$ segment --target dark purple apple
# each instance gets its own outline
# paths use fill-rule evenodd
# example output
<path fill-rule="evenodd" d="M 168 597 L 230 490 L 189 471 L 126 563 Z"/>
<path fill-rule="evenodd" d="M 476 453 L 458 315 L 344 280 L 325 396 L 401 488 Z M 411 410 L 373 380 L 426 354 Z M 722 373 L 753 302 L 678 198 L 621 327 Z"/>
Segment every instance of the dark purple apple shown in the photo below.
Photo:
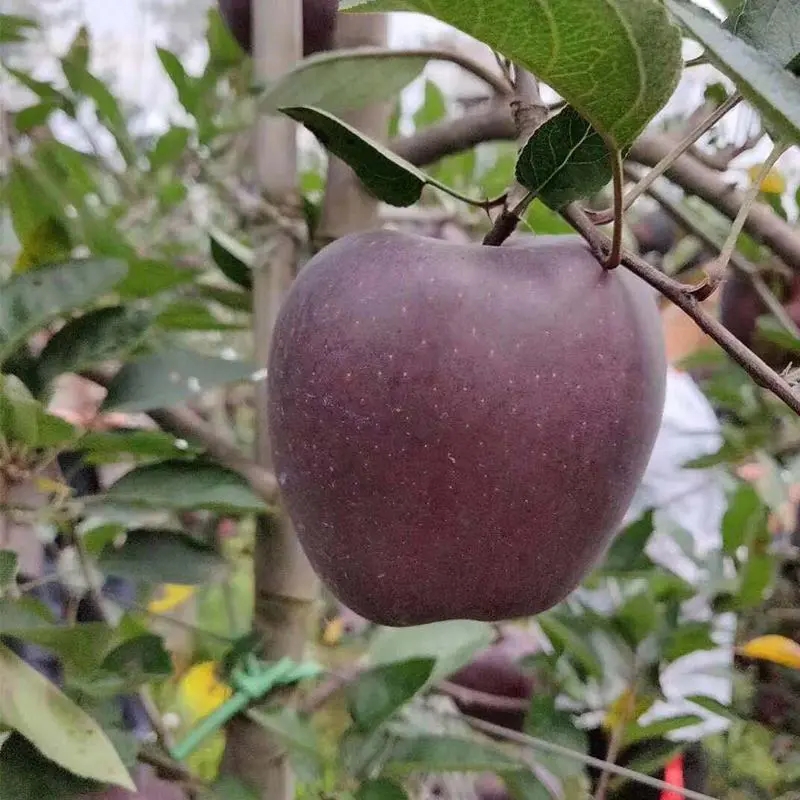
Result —
<path fill-rule="evenodd" d="M 334 44 L 338 0 L 303 0 L 303 55 L 308 56 L 318 52 L 332 49 Z M 247 53 L 252 55 L 252 0 L 219 0 L 219 8 L 221 15 L 239 44 Z M 270 0 L 258 0 L 267 4 Z"/>
<path fill-rule="evenodd" d="M 666 366 L 659 316 L 653 293 L 627 270 L 605 271 L 579 237 L 554 237 L 523 248 L 454 244 L 386 230 L 347 235 L 319 251 L 301 271 L 288 294 L 276 324 L 269 361 L 269 423 L 275 468 L 286 507 L 309 560 L 335 597 L 368 620 L 388 626 L 407 626 L 454 618 L 494 621 L 537 614 L 560 602 L 595 564 L 618 529 L 649 459 L 663 411 Z"/>

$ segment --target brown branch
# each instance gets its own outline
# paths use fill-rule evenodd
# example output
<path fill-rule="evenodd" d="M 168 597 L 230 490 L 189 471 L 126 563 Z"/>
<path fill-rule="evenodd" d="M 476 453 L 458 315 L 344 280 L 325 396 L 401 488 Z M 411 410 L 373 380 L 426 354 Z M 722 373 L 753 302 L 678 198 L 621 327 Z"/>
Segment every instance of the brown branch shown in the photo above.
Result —
<path fill-rule="evenodd" d="M 436 685 L 437 690 L 466 706 L 479 706 L 484 709 L 496 712 L 513 713 L 526 713 L 530 706 L 530 702 L 523 698 L 506 697 L 492 694 L 464 687 L 442 679 Z"/>
<path fill-rule="evenodd" d="M 789 383 L 772 369 L 703 308 L 691 287 L 684 286 L 634 254 L 624 251 L 622 261 L 625 266 L 687 313 L 703 331 L 716 341 L 754 380 L 760 386 L 772 392 L 800 416 L 800 398 Z M 576 204 L 571 204 L 562 214 L 587 240 L 602 241 L 603 250 L 607 252 L 610 248 L 608 237 L 598 231 L 589 218 Z"/>

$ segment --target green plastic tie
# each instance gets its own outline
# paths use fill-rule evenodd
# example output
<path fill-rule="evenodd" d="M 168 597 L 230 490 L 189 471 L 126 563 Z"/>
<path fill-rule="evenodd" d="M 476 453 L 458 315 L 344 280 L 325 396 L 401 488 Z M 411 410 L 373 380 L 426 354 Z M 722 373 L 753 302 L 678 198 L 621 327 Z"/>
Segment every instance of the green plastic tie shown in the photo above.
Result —
<path fill-rule="evenodd" d="M 232 697 L 215 710 L 199 721 L 197 725 L 187 733 L 183 740 L 175 745 L 171 750 L 172 757 L 178 761 L 183 761 L 209 737 L 225 726 L 232 718 L 243 711 L 254 702 L 261 699 L 276 687 L 289 685 L 318 676 L 323 671 L 320 666 L 311 662 L 297 664 L 288 657 L 274 663 L 265 663 L 252 653 L 245 655 L 243 666 L 236 667 L 231 674 L 229 684 L 235 691 Z"/>

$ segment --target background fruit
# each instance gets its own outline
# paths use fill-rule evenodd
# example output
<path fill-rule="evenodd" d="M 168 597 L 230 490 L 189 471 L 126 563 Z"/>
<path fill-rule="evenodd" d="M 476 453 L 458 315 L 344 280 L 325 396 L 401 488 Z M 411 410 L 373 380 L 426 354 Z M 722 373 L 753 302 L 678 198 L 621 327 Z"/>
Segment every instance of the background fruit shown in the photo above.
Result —
<path fill-rule="evenodd" d="M 618 527 L 648 461 L 662 415 L 666 365 L 658 315 L 652 292 L 627 270 L 604 271 L 578 236 L 541 238 L 531 246 L 493 248 L 453 244 L 388 230 L 346 236 L 319 252 L 301 272 L 284 303 L 274 334 L 269 371 L 269 411 L 274 461 L 286 506 L 313 566 L 336 597 L 359 614 L 379 624 L 402 626 L 453 618 L 497 620 L 538 613 L 565 598 L 595 562 Z"/>
<path fill-rule="evenodd" d="M 336 17 L 338 9 L 338 0 L 303 0 L 303 55 L 308 56 L 320 51 L 332 49 L 334 40 Z M 247 53 L 252 54 L 252 23 L 251 0 L 218 0 L 221 14 L 239 44 Z M 270 0 L 260 0 L 265 3 Z"/>

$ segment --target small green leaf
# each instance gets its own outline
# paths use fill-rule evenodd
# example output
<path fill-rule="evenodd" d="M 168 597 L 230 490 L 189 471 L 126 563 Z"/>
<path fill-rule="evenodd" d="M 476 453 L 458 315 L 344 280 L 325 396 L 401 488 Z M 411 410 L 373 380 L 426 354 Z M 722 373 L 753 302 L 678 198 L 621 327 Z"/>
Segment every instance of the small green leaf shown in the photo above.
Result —
<path fill-rule="evenodd" d="M 391 99 L 416 78 L 426 66 L 428 59 L 427 55 L 407 54 L 371 48 L 358 48 L 319 53 L 304 59 L 265 90 L 260 100 L 260 107 L 267 112 L 276 112 L 287 106 L 309 106 L 321 109 L 333 114 L 339 114 Z"/>
<path fill-rule="evenodd" d="M 630 746 L 642 741 L 663 737 L 665 734 L 701 723 L 703 719 L 695 715 L 681 715 L 656 721 L 644 726 L 636 724 L 629 725 L 625 730 L 624 738 L 625 746 Z"/>
<path fill-rule="evenodd" d="M 124 411 L 128 413 L 178 405 L 211 389 L 221 385 L 249 380 L 253 377 L 256 368 L 248 362 L 213 357 L 177 347 L 169 349 L 126 363 L 109 384 L 107 395 L 103 403 L 102 411 Z"/>
<path fill-rule="evenodd" d="M 234 283 L 248 290 L 252 289 L 252 271 L 254 260 L 253 250 L 242 245 L 232 237 L 220 230 L 216 230 L 210 237 L 211 254 L 214 261 L 224 275 Z"/>
<path fill-rule="evenodd" d="M 472 36 L 528 70 L 552 88 L 619 147 L 630 144 L 673 94 L 682 70 L 680 32 L 670 20 L 661 0 L 538 0 L 532 3 L 513 0 L 483 0 L 477 3 L 458 0 L 343 0 L 339 9 L 349 11 L 415 11 L 432 16 Z"/>
<path fill-rule="evenodd" d="M 155 171 L 173 163 L 184 153 L 188 144 L 191 132 L 188 128 L 173 126 L 158 138 L 148 156 L 151 170 Z"/>
<path fill-rule="evenodd" d="M 320 744 L 314 728 L 293 709 L 285 708 L 277 711 L 273 710 L 266 711 L 254 710 L 249 713 L 250 718 L 285 743 L 289 749 L 315 761 L 319 761 L 321 752 Z"/>
<path fill-rule="evenodd" d="M 652 563 L 645 553 L 648 542 L 654 531 L 653 510 L 648 510 L 641 517 L 630 524 L 618 534 L 607 552 L 602 565 L 603 571 L 607 573 L 619 573 L 634 572 L 649 568 Z"/>
<path fill-rule="evenodd" d="M 444 94 L 437 84 L 429 79 L 426 79 L 425 84 L 423 103 L 413 116 L 414 125 L 417 130 L 428 126 L 443 119 L 447 113 L 447 105 Z"/>
<path fill-rule="evenodd" d="M 777 570 L 776 558 L 768 553 L 758 553 L 751 549 L 746 561 L 742 566 L 740 572 L 740 585 L 736 599 L 736 606 L 741 610 L 750 609 L 761 605 L 767 597 Z"/>
<path fill-rule="evenodd" d="M 709 697 L 697 695 L 686 697 L 687 701 L 695 704 L 714 714 L 733 721 L 739 721 L 740 717 L 736 714 L 732 708 L 717 701 Z"/>
<path fill-rule="evenodd" d="M 76 797 L 101 789 L 97 782 L 78 777 L 47 758 L 23 736 L 17 733 L 13 733 L 0 747 L 0 797 L 10 800 L 72 800 Z"/>
<path fill-rule="evenodd" d="M 537 618 L 538 623 L 556 651 L 565 653 L 573 657 L 576 661 L 587 674 L 597 677 L 601 676 L 603 671 L 598 658 L 580 632 L 571 628 L 568 620 L 556 616 L 555 612 L 551 611 L 545 613 Z"/>
<path fill-rule="evenodd" d="M 156 47 L 157 53 L 163 67 L 176 90 L 179 101 L 185 110 L 193 116 L 197 113 L 200 97 L 196 79 L 189 76 L 186 72 L 179 58 L 173 53 L 161 47 Z"/>
<path fill-rule="evenodd" d="M 0 595 L 15 583 L 18 567 L 18 558 L 17 553 L 9 550 L 0 550 Z"/>
<path fill-rule="evenodd" d="M 159 329 L 173 331 L 211 331 L 240 330 L 249 326 L 245 323 L 226 322 L 217 318 L 209 308 L 207 304 L 201 301 L 180 300 L 171 304 L 162 311 L 155 320 L 155 324 Z"/>
<path fill-rule="evenodd" d="M 516 177 L 520 184 L 534 193 L 550 208 L 557 210 L 576 200 L 585 198 L 600 191 L 612 178 L 611 155 L 601 136 L 592 127 L 573 107 L 566 106 L 536 129 L 522 149 L 516 168 Z"/>
<path fill-rule="evenodd" d="M 518 771 L 522 765 L 497 748 L 475 740 L 441 736 L 420 735 L 412 738 L 399 738 L 394 741 L 384 764 L 384 772 L 389 776 L 399 776 L 421 772 L 492 772 L 501 773 Z"/>
<path fill-rule="evenodd" d="M 157 260 L 141 259 L 136 258 L 129 261 L 129 271 L 127 277 L 115 288 L 121 298 L 128 299 L 149 298 L 178 286 L 192 282 L 196 276 L 193 270 L 177 267 Z"/>
<path fill-rule="evenodd" d="M 468 663 L 477 652 L 487 647 L 496 637 L 491 625 L 479 621 L 454 620 L 404 628 L 379 628 L 369 643 L 369 656 L 371 664 L 377 666 L 416 659 L 435 658 L 437 663 L 430 677 L 432 681 L 441 679 L 455 672 Z"/>
<path fill-rule="evenodd" d="M 10 375 L 0 376 L 0 438 L 11 444 L 20 444 L 28 448 L 35 448 L 38 440 L 38 423 L 40 415 L 44 413 L 40 404 L 33 398 L 25 385 L 17 377 Z"/>
<path fill-rule="evenodd" d="M 0 362 L 6 360 L 29 336 L 67 312 L 81 308 L 114 288 L 126 276 L 127 268 L 125 262 L 101 259 L 97 260 L 73 261 L 42 268 L 16 275 L 0 288 Z"/>
<path fill-rule="evenodd" d="M 185 534 L 169 530 L 137 529 L 128 532 L 121 546 L 108 545 L 102 550 L 97 565 L 106 573 L 131 579 L 145 581 L 152 584 L 167 583 L 186 585 L 202 585 L 221 578 L 225 571 L 225 562 L 213 549 L 205 546 Z"/>
<path fill-rule="evenodd" d="M 123 359 L 142 342 L 153 320 L 152 313 L 123 306 L 111 306 L 91 311 L 66 323 L 48 342 L 38 359 L 42 379 L 48 382 L 65 373 L 78 373 L 90 366 L 114 359 Z"/>
<path fill-rule="evenodd" d="M 710 625 L 702 622 L 683 622 L 680 626 L 670 631 L 663 645 L 664 658 L 668 661 L 673 661 L 683 656 L 696 651 L 714 649 L 716 646 L 712 639 Z"/>
<path fill-rule="evenodd" d="M 29 33 L 38 27 L 34 20 L 23 16 L 4 13 L 0 15 L 0 43 L 5 44 L 13 44 L 26 41 Z"/>
<path fill-rule="evenodd" d="M 365 781 L 358 789 L 355 796 L 355 800 L 408 800 L 408 796 L 403 788 L 395 782 L 385 778 L 380 779 Z"/>
<path fill-rule="evenodd" d="M 167 461 L 138 467 L 123 475 L 105 493 L 105 500 L 110 503 L 176 510 L 193 510 L 202 509 L 226 513 L 263 513 L 266 509 L 265 502 L 254 493 L 247 482 L 239 474 L 213 463 L 191 463 L 183 461 Z"/>
<path fill-rule="evenodd" d="M 195 288 L 197 292 L 208 299 L 234 311 L 240 312 L 251 313 L 252 309 L 252 297 L 249 292 L 229 289 L 225 289 L 214 286 L 204 285 L 199 285 Z"/>
<path fill-rule="evenodd" d="M 555 798 L 566 797 L 567 793 L 555 791 L 551 792 L 531 771 L 526 770 L 504 773 L 502 777 L 507 791 L 513 800 L 555 800 Z M 547 767 L 547 760 L 539 758 L 540 765 Z M 577 768 L 583 773 L 582 767 Z"/>
<path fill-rule="evenodd" d="M 144 634 L 124 642 L 107 654 L 100 668 L 125 678 L 129 685 L 138 686 L 149 681 L 167 677 L 172 674 L 173 666 L 169 652 L 165 648 L 162 637 L 152 634 Z"/>
<path fill-rule="evenodd" d="M 583 754 L 588 753 L 588 740 L 585 732 L 576 726 L 569 713 L 556 708 L 554 695 L 538 694 L 533 696 L 524 724 L 524 732 L 528 735 L 544 739 Z M 579 761 L 551 754 L 541 753 L 540 757 L 542 765 L 563 781 L 583 773 L 583 764 Z"/>
<path fill-rule="evenodd" d="M 724 27 L 760 51 L 771 56 L 786 68 L 800 53 L 800 7 L 795 0 L 742 0 L 740 7 L 730 14 Z"/>
<path fill-rule="evenodd" d="M 403 207 L 411 206 L 419 200 L 424 187 L 430 180 L 423 172 L 392 153 L 370 138 L 323 110 L 310 107 L 294 106 L 279 109 L 285 114 L 308 128 L 326 149 L 349 165 L 364 185 L 375 197 L 392 206 Z"/>
<path fill-rule="evenodd" d="M 132 458 L 139 460 L 169 460 L 181 458 L 191 459 L 200 454 L 200 450 L 162 431 L 135 430 L 129 431 L 91 432 L 84 435 L 75 445 L 75 449 L 84 454 L 84 462 L 94 465 L 109 464 Z"/>
<path fill-rule="evenodd" d="M 627 643 L 635 648 L 646 638 L 657 629 L 660 619 L 659 609 L 652 594 L 648 591 L 642 591 L 628 598 L 614 614 L 615 625 Z"/>
<path fill-rule="evenodd" d="M 750 483 L 742 483 L 731 499 L 723 517 L 722 526 L 723 552 L 728 555 L 735 556 L 740 547 L 746 546 L 766 528 L 768 517 L 768 510 L 760 498 L 756 489 Z"/>
<path fill-rule="evenodd" d="M 53 684 L 4 646 L 0 644 L 0 672 L 3 676 L 4 690 L 0 695 L 0 717 L 4 724 L 16 730 L 32 743 L 45 757 L 80 777 L 114 784 L 133 791 L 135 786 L 128 772 L 102 729 L 95 721 L 70 700 Z"/>
<path fill-rule="evenodd" d="M 744 96 L 749 100 L 792 141 L 800 141 L 800 80 L 774 60 L 724 28 L 715 17 L 689 0 L 667 0 L 666 5 L 692 36 L 705 47 L 708 58 L 721 71 L 733 80 Z"/>
<path fill-rule="evenodd" d="M 407 661 L 383 665 L 368 671 L 360 676 L 357 681 L 347 687 L 346 693 L 350 713 L 357 727 L 363 731 L 373 730 L 383 724 L 404 704 L 416 695 L 426 684 L 436 663 L 436 659 L 414 659 Z"/>

